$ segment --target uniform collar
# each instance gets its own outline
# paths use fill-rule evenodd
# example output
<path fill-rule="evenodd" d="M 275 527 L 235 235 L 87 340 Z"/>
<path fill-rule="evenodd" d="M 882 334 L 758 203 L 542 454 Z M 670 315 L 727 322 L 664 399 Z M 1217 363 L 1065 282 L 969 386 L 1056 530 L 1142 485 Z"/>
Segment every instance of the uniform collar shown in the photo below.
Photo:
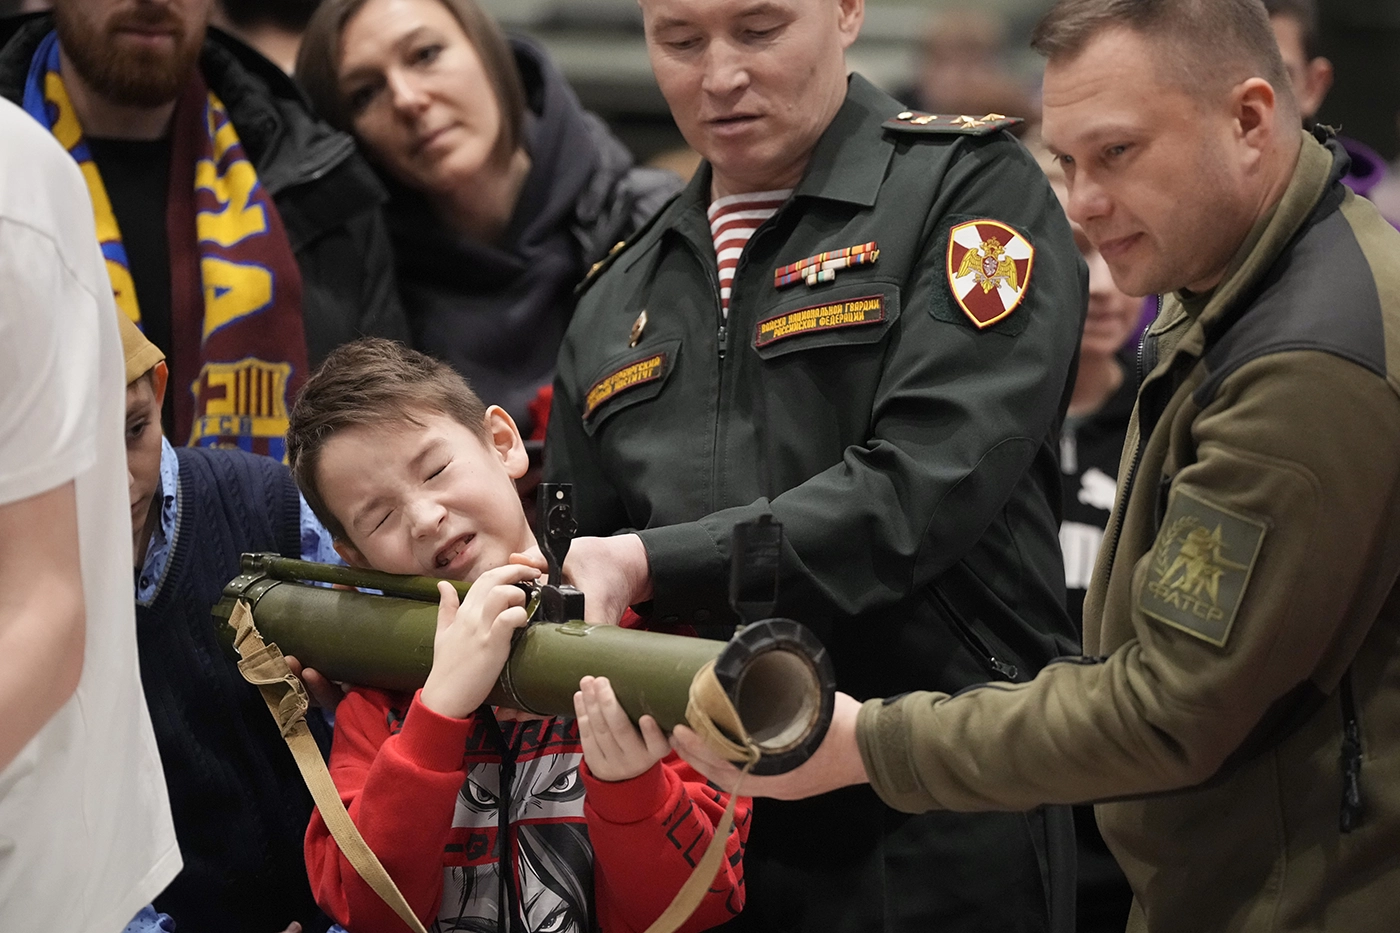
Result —
<path fill-rule="evenodd" d="M 869 207 L 875 205 L 895 144 L 883 131 L 881 123 L 902 109 L 899 103 L 876 88 L 860 75 L 853 73 L 849 78 L 845 101 L 814 147 L 806 171 L 788 202 L 803 197 L 825 199 Z M 697 245 L 711 241 L 706 209 L 709 205 L 712 167 L 703 161 L 683 192 L 658 219 L 656 229 L 658 235 L 672 229 L 695 240 Z M 642 257 L 640 252 L 630 260 L 634 263 Z"/>
<path fill-rule="evenodd" d="M 845 101 L 815 146 L 805 174 L 794 193 L 795 197 L 811 197 L 845 202 L 864 207 L 875 205 L 895 144 L 882 130 L 882 123 L 902 109 L 899 103 L 875 87 L 861 75 L 853 73 L 848 80 L 848 90 Z"/>

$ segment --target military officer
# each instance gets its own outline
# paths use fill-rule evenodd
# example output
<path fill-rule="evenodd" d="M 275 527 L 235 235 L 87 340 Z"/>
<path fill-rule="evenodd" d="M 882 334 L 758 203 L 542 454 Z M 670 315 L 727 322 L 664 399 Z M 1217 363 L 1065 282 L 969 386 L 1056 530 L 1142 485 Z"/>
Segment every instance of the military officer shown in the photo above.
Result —
<path fill-rule="evenodd" d="M 844 53 L 863 22 L 863 0 L 642 0 L 648 47 L 658 82 L 684 135 L 706 160 L 692 183 L 588 280 L 562 350 L 545 464 L 551 480 L 574 482 L 580 533 L 565 569 L 587 594 L 590 620 L 611 621 L 632 604 L 659 623 L 712 624 L 734 620 L 727 603 L 731 530 L 737 522 L 769 514 L 784 525 L 777 612 L 810 624 L 831 651 L 841 688 L 863 698 L 931 688 L 954 691 L 993 679 L 1024 680 L 1076 644 L 1065 611 L 1057 531 L 1055 442 L 1083 314 L 1086 277 L 1063 213 L 1034 161 L 1004 129 L 1014 121 L 999 114 L 926 115 L 908 111 L 844 66 Z M 764 804 L 756 814 L 746 859 L 748 905 L 736 928 L 772 931 L 1068 930 L 1072 915 L 1072 843 L 1061 810 L 972 815 L 896 813 L 863 787 L 826 801 Z"/>
<path fill-rule="evenodd" d="M 1342 184 L 1349 159 L 1330 133 L 1301 134 L 1297 106 L 1263 6 L 1256 0 L 1061 0 L 1038 27 L 1036 45 L 1047 54 L 1043 133 L 1066 170 L 1071 215 L 1106 259 L 1118 285 L 1129 294 L 1172 292 L 1144 344 L 1140 389 L 1111 521 L 1084 609 L 1085 658 L 1051 664 L 1031 682 L 865 703 L 841 697 L 827 741 L 808 765 L 774 784 L 755 778 L 745 790 L 793 797 L 869 780 L 888 803 L 904 811 L 1016 809 L 1046 802 L 1100 801 L 1098 822 L 1135 892 L 1129 930 L 1158 933 L 1394 930 L 1400 906 L 1395 854 L 1400 845 L 1400 334 L 1400 234 Z M 706 754 L 679 730 L 675 741 L 695 760 Z M 735 773 L 711 762 L 701 767 L 728 784 Z"/>

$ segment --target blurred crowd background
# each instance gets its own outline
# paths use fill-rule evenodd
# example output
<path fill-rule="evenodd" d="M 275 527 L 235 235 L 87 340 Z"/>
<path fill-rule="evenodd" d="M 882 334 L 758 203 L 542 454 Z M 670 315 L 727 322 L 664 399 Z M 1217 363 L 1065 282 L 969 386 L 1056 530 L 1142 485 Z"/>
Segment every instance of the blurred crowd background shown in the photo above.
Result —
<path fill-rule="evenodd" d="M 1035 120 L 1041 61 L 1028 48 L 1029 33 L 1052 0 L 867 0 L 866 23 L 849 57 L 852 68 L 912 106 L 936 112 L 999 112 Z M 481 0 L 485 8 L 508 30 L 537 38 L 557 62 L 587 108 L 605 118 L 640 161 L 659 162 L 684 173 L 690 161 L 649 69 L 637 0 Z M 1400 0 L 1317 0 L 1320 23 L 1310 55 L 1331 61 L 1335 78 L 1316 119 L 1371 147 L 1389 163 L 1400 159 Z M 265 54 L 290 68 L 298 30 L 318 0 L 221 0 L 224 25 L 254 42 Z M 46 8 L 45 0 L 0 0 L 0 15 Z"/>

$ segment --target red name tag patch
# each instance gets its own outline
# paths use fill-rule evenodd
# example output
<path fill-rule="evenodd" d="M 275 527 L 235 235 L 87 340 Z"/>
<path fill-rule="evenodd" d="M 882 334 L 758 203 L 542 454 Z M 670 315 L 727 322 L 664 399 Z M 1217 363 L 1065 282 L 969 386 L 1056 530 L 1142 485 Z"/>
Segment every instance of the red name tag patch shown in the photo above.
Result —
<path fill-rule="evenodd" d="M 885 320 L 885 302 L 882 294 L 833 302 L 792 311 L 759 322 L 756 328 L 754 346 L 760 348 L 784 339 L 805 334 L 867 324 L 879 323 Z"/>
<path fill-rule="evenodd" d="M 591 417 L 599 406 L 620 393 L 656 380 L 664 374 L 667 356 L 664 352 L 626 365 L 595 383 L 588 391 L 585 402 L 585 418 Z"/>

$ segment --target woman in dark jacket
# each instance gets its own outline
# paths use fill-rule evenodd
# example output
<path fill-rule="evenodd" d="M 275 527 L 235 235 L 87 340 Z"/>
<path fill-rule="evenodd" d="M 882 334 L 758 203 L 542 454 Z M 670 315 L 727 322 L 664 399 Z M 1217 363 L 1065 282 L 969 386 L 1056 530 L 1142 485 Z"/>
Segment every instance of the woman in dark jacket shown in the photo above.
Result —
<path fill-rule="evenodd" d="M 297 75 L 317 108 L 331 123 L 352 132 L 391 188 L 386 214 L 397 259 L 400 289 L 417 348 L 448 361 L 464 374 L 487 403 L 504 406 L 527 437 L 544 432 L 530 408 L 552 381 L 557 352 L 573 308 L 573 290 L 591 266 L 655 212 L 681 184 L 672 173 L 634 167 L 630 155 L 596 116 L 583 110 L 573 91 L 539 48 L 522 39 L 508 39 L 473 0 L 325 0 L 310 23 L 297 61 Z"/>

